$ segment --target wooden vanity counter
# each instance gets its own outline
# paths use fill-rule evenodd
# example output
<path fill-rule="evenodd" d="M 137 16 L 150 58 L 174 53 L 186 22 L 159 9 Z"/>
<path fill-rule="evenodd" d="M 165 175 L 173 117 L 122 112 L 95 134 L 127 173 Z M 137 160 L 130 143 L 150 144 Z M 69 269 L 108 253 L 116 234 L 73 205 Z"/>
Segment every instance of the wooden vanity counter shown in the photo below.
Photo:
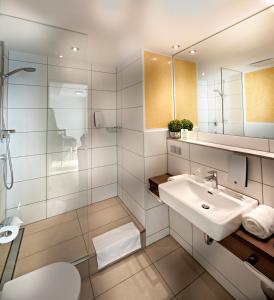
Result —
<path fill-rule="evenodd" d="M 274 282 L 274 236 L 271 237 L 265 240 L 258 239 L 247 232 L 241 227 L 241 228 L 223 240 L 219 242 L 220 244 L 239 258 L 243 261 L 247 261 L 252 265 L 258 270 L 269 278 Z M 167 179 L 173 175 L 168 174 L 164 174 L 149 179 L 150 191 L 159 197 L 159 192 L 158 188 L 159 184 L 169 181 Z"/>

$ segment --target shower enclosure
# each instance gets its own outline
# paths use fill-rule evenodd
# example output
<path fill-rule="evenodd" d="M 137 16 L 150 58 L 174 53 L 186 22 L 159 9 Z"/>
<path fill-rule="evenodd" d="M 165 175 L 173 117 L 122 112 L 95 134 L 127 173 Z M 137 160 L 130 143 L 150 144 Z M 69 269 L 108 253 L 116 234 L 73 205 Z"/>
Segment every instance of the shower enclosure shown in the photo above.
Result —
<path fill-rule="evenodd" d="M 91 68 L 87 59 L 87 35 L 39 24 L 7 16 L 1 14 L 0 19 L 1 85 L 0 160 L 0 223 L 8 216 L 18 216 L 24 223 L 24 233 L 14 273 L 15 277 L 55 261 L 67 261 L 75 263 L 84 259 L 89 254 L 85 244 L 83 229 L 88 219 L 87 206 L 90 202 L 91 189 L 91 124 L 89 120 L 90 110 Z M 5 258 L 9 251 L 9 245 L 4 244 L 0 246 L 0 279 L 5 263 Z M 78 52 L 71 50 L 77 45 Z"/>

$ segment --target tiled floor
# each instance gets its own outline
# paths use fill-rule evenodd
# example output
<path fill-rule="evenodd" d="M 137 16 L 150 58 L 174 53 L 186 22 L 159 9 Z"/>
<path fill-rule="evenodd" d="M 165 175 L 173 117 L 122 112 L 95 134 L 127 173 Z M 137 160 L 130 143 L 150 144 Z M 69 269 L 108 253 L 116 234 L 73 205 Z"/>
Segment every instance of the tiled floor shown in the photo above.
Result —
<path fill-rule="evenodd" d="M 94 298 L 99 300 L 142 300 L 155 299 L 159 300 L 168 299 L 205 300 L 229 300 L 233 299 L 216 280 L 212 277 L 185 251 L 180 246 L 174 239 L 169 236 L 146 248 L 107 268 L 90 277 L 91 289 L 87 279 L 82 286 L 82 291 L 81 300 L 90 300 Z"/>
<path fill-rule="evenodd" d="M 86 256 L 95 256 L 95 251 L 91 239 L 96 236 L 121 225 L 129 222 L 134 219 L 119 199 L 115 197 L 107 200 L 103 201 L 60 215 L 25 226 L 24 234 L 21 245 L 16 265 L 14 278 L 49 264 L 60 261 L 74 262 Z"/>

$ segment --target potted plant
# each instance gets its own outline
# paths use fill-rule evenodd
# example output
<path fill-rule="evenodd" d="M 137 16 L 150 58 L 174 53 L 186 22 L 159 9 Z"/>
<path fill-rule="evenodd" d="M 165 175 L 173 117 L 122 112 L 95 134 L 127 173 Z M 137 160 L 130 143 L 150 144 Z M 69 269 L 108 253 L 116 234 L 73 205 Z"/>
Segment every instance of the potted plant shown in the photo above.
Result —
<path fill-rule="evenodd" d="M 182 123 L 180 120 L 175 119 L 175 120 L 170 121 L 168 124 L 169 133 L 171 138 L 177 139 L 180 138 L 181 135 Z"/>
<path fill-rule="evenodd" d="M 188 131 L 191 131 L 193 128 L 193 124 L 190 120 L 186 119 L 182 119 L 181 122 L 182 126 L 181 133 L 182 138 L 188 138 Z"/>

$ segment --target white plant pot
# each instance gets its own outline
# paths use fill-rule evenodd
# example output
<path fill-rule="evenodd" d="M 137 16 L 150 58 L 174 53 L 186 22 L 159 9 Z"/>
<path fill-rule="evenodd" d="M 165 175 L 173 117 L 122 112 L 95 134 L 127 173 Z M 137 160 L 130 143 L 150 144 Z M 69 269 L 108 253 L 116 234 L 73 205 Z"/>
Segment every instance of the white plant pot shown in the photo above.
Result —
<path fill-rule="evenodd" d="M 174 139 L 179 139 L 181 136 L 181 132 L 169 132 L 170 137 Z"/>

